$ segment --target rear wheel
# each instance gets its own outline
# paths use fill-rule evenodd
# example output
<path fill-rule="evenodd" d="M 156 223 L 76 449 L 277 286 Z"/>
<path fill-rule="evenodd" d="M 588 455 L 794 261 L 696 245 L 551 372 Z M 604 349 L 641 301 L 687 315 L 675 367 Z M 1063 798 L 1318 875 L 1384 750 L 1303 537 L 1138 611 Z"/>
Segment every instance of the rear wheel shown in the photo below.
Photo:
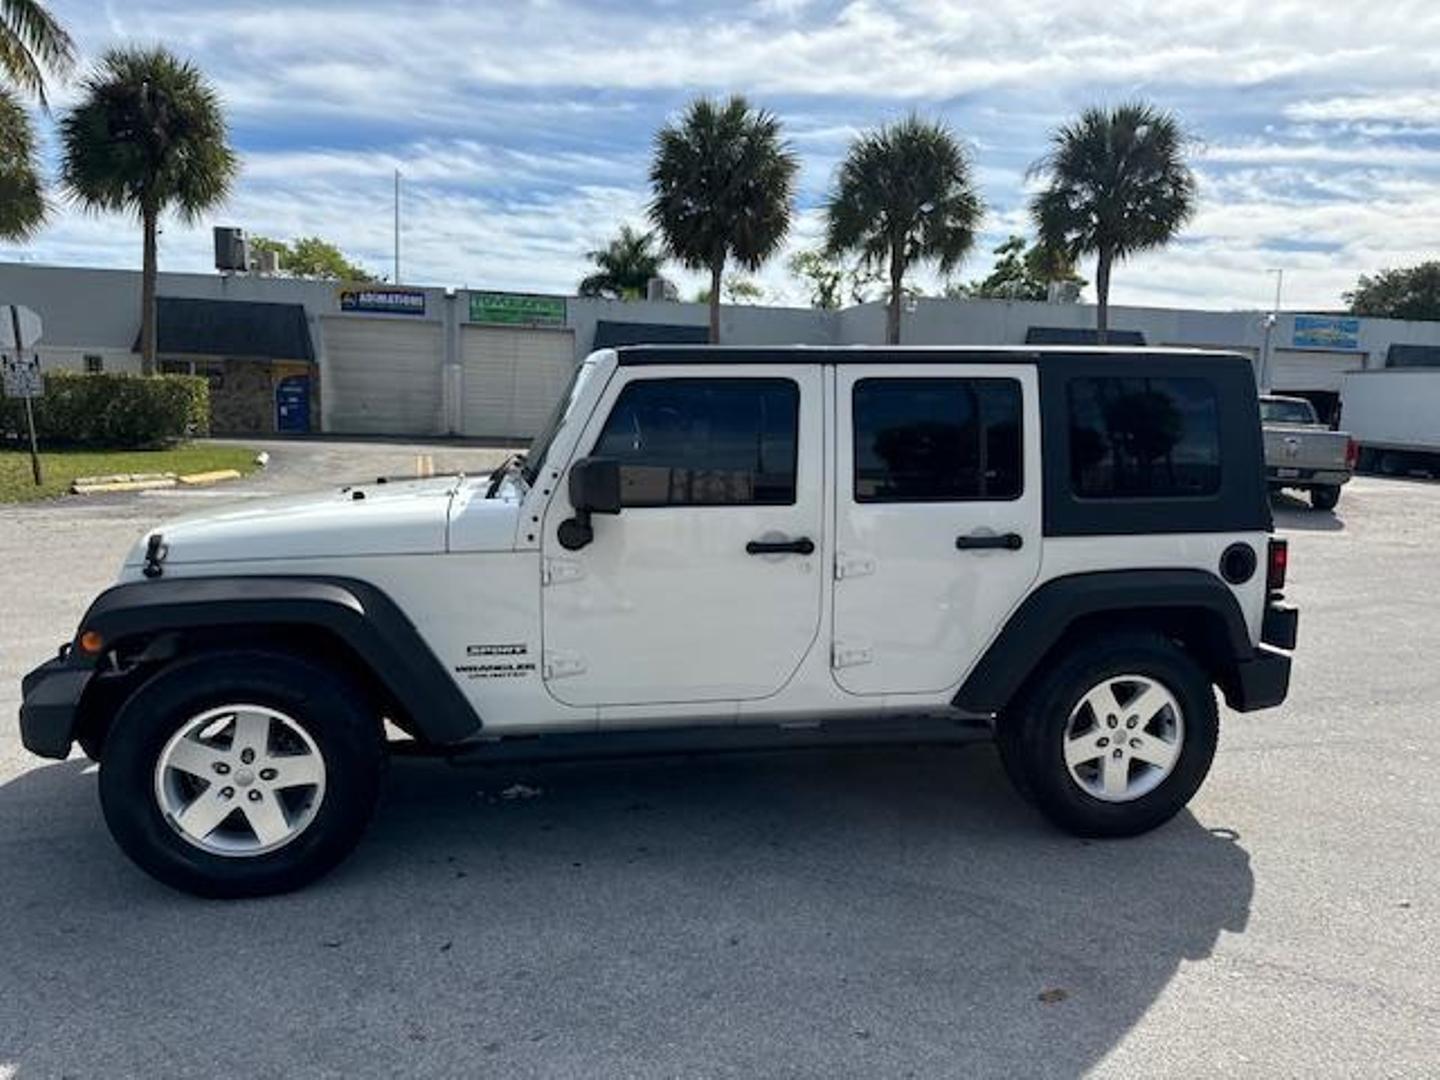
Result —
<path fill-rule="evenodd" d="M 298 888 L 330 870 L 356 845 L 374 810 L 384 761 L 383 729 L 364 695 L 337 671 L 289 656 L 256 652 L 207 653 L 157 674 L 124 703 L 105 740 L 99 784 L 103 813 L 116 842 L 140 866 L 163 883 L 198 895 L 224 897 L 265 895 Z"/>
<path fill-rule="evenodd" d="M 1007 770 L 1019 775 L 1021 788 L 1053 824 L 1081 836 L 1124 836 L 1142 833 L 1172 818 L 1189 801 L 1208 773 L 1218 738 L 1218 714 L 1208 677 L 1181 648 L 1157 633 L 1133 630 L 1095 638 L 1066 655 L 1031 686 L 1003 720 L 1002 746 L 1009 739 Z"/>
<path fill-rule="evenodd" d="M 1339 486 L 1327 486 L 1310 489 L 1310 499 L 1312 508 L 1318 511 L 1326 511 L 1333 510 L 1339 501 L 1341 490 Z"/>

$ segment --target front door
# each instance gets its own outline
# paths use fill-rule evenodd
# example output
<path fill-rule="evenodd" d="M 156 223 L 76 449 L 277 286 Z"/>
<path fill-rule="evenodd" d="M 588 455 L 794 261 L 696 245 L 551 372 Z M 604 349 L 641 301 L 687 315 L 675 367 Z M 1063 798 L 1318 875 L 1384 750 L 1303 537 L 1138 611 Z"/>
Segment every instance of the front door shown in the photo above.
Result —
<path fill-rule="evenodd" d="M 1039 574 L 1041 540 L 1041 487 L 1036 368 L 1032 365 L 980 365 L 888 364 L 839 366 L 837 384 L 838 419 L 833 671 L 839 685 L 854 694 L 936 693 L 955 685 L 975 661 Z"/>
<path fill-rule="evenodd" d="M 310 377 L 306 375 L 288 375 L 280 380 L 275 390 L 276 410 L 276 430 L 281 433 L 308 433 L 310 429 Z"/>
<path fill-rule="evenodd" d="M 568 705 L 658 705 L 762 699 L 782 688 L 817 640 L 825 576 L 821 568 L 824 473 L 822 371 L 816 364 L 750 366 L 716 364 L 698 378 L 691 367 L 620 366 L 582 434 L 577 455 L 614 458 L 621 464 L 622 510 L 618 515 L 594 515 L 594 540 L 576 552 L 559 545 L 555 531 L 572 513 L 562 476 L 544 523 L 542 603 L 545 683 L 554 697 Z"/>

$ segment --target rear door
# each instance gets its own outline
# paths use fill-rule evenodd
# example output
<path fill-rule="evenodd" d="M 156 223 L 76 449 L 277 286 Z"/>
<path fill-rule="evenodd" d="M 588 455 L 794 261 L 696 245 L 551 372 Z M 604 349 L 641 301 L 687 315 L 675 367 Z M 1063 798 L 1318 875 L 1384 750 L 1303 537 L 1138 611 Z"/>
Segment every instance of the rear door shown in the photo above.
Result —
<path fill-rule="evenodd" d="M 557 529 L 571 511 L 562 477 L 544 524 L 543 632 L 546 687 L 564 704 L 613 706 L 735 701 L 765 697 L 781 689 L 817 640 L 825 576 L 820 570 L 823 546 L 824 421 L 820 364 L 707 365 L 702 376 L 694 368 L 620 367 L 582 434 L 577 455 L 613 458 L 621 464 L 622 511 L 593 517 L 593 542 L 572 552 L 558 544 Z"/>
<path fill-rule="evenodd" d="M 1041 494 L 1037 372 L 1033 365 L 840 364 L 837 379 L 837 475 L 833 669 L 838 685 L 857 695 L 935 693 L 954 685 L 972 665 L 1038 576 L 1041 550 Z"/>

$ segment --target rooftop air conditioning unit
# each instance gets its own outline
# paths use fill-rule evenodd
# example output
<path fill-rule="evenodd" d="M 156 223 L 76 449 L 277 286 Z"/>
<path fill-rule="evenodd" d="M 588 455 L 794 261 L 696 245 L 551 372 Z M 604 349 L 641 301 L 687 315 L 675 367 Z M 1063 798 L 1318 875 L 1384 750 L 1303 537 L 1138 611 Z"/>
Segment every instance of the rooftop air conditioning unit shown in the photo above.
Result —
<path fill-rule="evenodd" d="M 650 301 L 664 301 L 673 302 L 678 300 L 678 289 L 671 280 L 658 276 L 652 278 L 647 282 L 646 299 Z"/>
<path fill-rule="evenodd" d="M 253 269 L 255 273 L 264 276 L 273 276 L 279 273 L 281 268 L 280 263 L 279 252 L 272 249 L 267 249 L 256 253 L 253 260 Z"/>
<path fill-rule="evenodd" d="M 248 257 L 248 247 L 243 229 L 231 227 L 215 227 L 213 231 L 215 251 L 215 268 L 221 272 L 245 272 L 249 270 Z"/>

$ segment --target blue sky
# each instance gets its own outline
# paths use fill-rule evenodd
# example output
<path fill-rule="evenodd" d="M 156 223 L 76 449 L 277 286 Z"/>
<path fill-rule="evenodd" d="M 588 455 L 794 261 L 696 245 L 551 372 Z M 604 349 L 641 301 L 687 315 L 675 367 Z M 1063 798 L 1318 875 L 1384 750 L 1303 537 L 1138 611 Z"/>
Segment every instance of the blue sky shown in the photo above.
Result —
<path fill-rule="evenodd" d="M 1025 168 L 1043 151 L 1048 131 L 1085 105 L 1143 96 L 1177 112 L 1196 138 L 1193 161 L 1200 178 L 1200 212 L 1176 245 L 1120 267 L 1112 288 L 1117 303 L 1264 308 L 1274 286 L 1266 268 L 1285 267 L 1286 307 L 1330 308 L 1358 274 L 1436 256 L 1440 247 L 1440 4 L 1389 0 L 1383 4 L 1233 0 L 966 3 L 937 0 L 756 0 L 747 4 L 681 0 L 382 3 L 365 0 L 284 5 L 222 0 L 54 1 L 88 57 L 121 42 L 161 42 L 204 67 L 224 96 L 243 171 L 229 204 L 198 229 L 167 221 L 160 251 L 163 269 L 206 270 L 210 264 L 209 224 L 235 224 L 277 238 L 319 233 L 377 271 L 390 271 L 392 170 L 405 174 L 402 272 L 410 282 L 569 292 L 585 270 L 584 255 L 623 222 L 644 223 L 646 166 L 653 132 L 696 94 L 740 91 L 780 115 L 803 164 L 792 248 L 813 245 L 822 230 L 818 205 L 854 133 L 914 110 L 944 120 L 969 143 L 988 209 L 983 237 L 958 277 L 980 277 L 1005 234 L 1027 230 Z M 139 231 L 124 218 L 88 216 L 61 204 L 45 231 L 23 248 L 0 248 L 0 257 L 105 266 L 138 266 Z M 804 302 L 780 257 L 757 276 L 774 302 Z"/>

